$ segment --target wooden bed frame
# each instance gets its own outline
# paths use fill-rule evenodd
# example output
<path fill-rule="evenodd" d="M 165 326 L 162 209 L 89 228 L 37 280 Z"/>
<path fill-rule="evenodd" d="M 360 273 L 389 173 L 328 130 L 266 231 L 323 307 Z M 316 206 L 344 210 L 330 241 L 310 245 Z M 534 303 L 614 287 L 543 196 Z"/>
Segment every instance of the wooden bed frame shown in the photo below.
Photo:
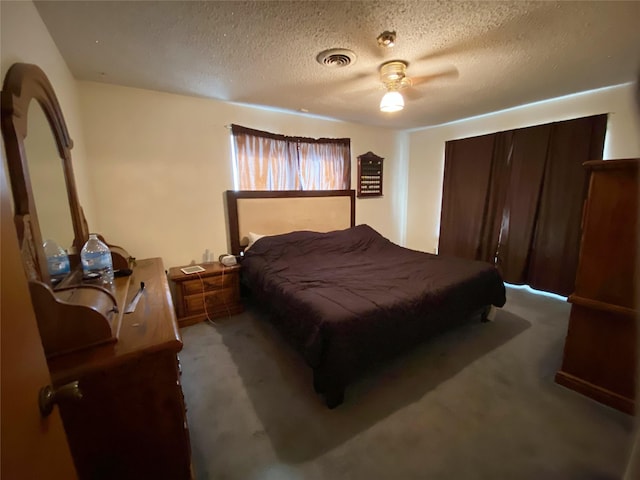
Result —
<path fill-rule="evenodd" d="M 249 232 L 265 235 L 275 235 L 300 230 L 308 230 L 322 232 L 344 229 L 355 226 L 355 190 L 327 190 L 325 191 L 226 191 L 226 211 L 227 215 L 229 247 L 232 254 L 237 255 L 247 246 Z"/>

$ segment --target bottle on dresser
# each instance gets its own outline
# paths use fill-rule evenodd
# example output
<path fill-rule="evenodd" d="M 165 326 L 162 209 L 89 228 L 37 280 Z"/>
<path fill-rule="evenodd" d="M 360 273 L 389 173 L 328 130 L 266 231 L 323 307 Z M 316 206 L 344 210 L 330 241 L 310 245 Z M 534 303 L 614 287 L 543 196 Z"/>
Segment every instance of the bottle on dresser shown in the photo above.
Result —
<path fill-rule="evenodd" d="M 95 281 L 102 284 L 109 285 L 113 285 L 114 276 L 111 253 L 107 245 L 100 240 L 96 234 L 90 234 L 89 238 L 81 250 L 81 259 L 84 277 L 85 279 Z"/>
<path fill-rule="evenodd" d="M 61 280 L 62 277 L 70 272 L 70 265 L 69 258 L 65 250 L 60 247 L 56 242 L 48 238 L 43 244 L 44 250 L 47 260 L 47 267 L 49 275 L 51 276 L 52 282 L 56 283 Z"/>

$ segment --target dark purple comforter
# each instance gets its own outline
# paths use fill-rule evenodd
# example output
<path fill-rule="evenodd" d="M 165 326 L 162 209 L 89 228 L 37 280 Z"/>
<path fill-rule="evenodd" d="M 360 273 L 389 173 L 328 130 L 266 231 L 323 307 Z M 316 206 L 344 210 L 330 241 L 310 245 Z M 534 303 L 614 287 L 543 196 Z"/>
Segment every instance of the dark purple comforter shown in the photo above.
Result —
<path fill-rule="evenodd" d="M 487 305 L 503 306 L 505 302 L 505 287 L 497 269 L 486 263 L 441 256 L 410 250 L 394 244 L 365 224 L 345 230 L 323 233 L 303 231 L 261 238 L 248 250 L 242 263 L 244 280 L 258 300 L 269 306 L 274 314 L 274 321 L 284 335 L 302 354 L 316 375 L 316 383 L 330 383 L 343 386 L 373 363 L 406 349 L 432 335 L 461 322 Z"/>

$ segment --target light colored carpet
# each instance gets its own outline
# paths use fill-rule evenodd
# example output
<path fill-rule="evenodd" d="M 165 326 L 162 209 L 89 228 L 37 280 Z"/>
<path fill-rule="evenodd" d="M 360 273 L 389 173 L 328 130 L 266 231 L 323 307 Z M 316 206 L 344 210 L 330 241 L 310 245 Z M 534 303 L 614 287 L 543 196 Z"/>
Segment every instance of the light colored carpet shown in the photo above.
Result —
<path fill-rule="evenodd" d="M 570 306 L 562 300 L 530 294 L 525 290 L 508 288 L 508 302 L 493 322 L 484 324 L 476 320 L 438 337 L 368 375 L 346 390 L 345 404 L 329 411 L 313 390 L 311 369 L 282 339 L 258 308 L 249 305 L 245 313 L 210 324 L 202 323 L 181 330 L 185 347 L 180 355 L 183 370 L 182 381 L 187 407 L 194 467 L 198 479 L 339 479 L 563 479 L 619 479 L 624 471 L 633 429 L 633 419 L 554 383 L 553 377 L 560 365 Z"/>

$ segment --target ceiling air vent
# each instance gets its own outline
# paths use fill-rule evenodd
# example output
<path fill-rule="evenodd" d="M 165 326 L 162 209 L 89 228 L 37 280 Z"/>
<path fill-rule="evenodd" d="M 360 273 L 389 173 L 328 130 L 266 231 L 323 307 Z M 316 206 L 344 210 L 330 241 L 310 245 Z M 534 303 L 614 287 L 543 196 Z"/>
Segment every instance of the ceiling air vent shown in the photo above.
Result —
<path fill-rule="evenodd" d="M 316 58 L 319 64 L 334 68 L 339 68 L 348 66 L 355 62 L 356 56 L 353 51 L 345 49 L 329 49 L 319 53 Z"/>

